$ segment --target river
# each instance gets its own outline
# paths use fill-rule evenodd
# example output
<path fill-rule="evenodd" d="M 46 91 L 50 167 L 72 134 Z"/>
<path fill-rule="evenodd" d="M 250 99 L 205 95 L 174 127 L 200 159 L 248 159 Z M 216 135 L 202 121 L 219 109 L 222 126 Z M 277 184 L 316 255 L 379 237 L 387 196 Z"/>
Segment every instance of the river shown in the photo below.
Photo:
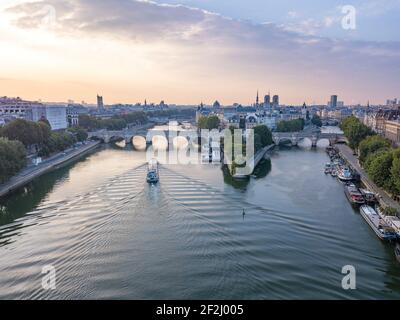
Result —
<path fill-rule="evenodd" d="M 256 175 L 247 181 L 234 182 L 216 165 L 163 165 L 160 170 L 160 184 L 150 187 L 145 181 L 145 154 L 128 148 L 122 149 L 108 147 L 99 150 L 71 165 L 40 177 L 24 189 L 1 202 L 0 225 L 0 299 L 7 299 L 109 299 L 367 299 L 400 299 L 400 266 L 395 260 L 393 246 L 381 242 L 356 210 L 352 208 L 345 197 L 342 184 L 332 177 L 323 174 L 324 163 L 329 160 L 322 147 L 312 150 L 307 147 L 275 150 L 257 169 Z M 344 290 L 341 285 L 344 276 L 341 272 L 344 265 L 353 265 L 356 270 L 356 290 Z M 56 273 L 56 288 L 48 291 L 42 288 L 42 268 L 47 265 L 54 266 Z"/>

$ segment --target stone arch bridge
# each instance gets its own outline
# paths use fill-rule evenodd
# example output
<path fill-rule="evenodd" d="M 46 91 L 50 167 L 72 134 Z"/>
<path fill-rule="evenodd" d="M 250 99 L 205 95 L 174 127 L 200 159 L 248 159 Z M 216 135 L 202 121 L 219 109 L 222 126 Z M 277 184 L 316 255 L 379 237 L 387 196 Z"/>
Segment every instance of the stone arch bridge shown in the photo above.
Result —
<path fill-rule="evenodd" d="M 141 135 L 146 136 L 147 130 L 150 125 L 146 125 L 142 126 L 139 126 L 128 128 L 121 130 L 108 130 L 104 129 L 96 131 L 90 132 L 88 134 L 88 139 L 98 139 L 102 140 L 106 143 L 112 142 L 113 140 L 117 141 L 118 140 L 125 140 L 126 143 L 130 143 L 133 137 L 137 135 Z"/>
<path fill-rule="evenodd" d="M 296 146 L 301 141 L 305 139 L 309 139 L 312 143 L 312 147 L 316 147 L 318 141 L 324 139 L 329 140 L 329 144 L 332 145 L 336 143 L 343 143 L 347 142 L 344 136 L 340 134 L 335 133 L 305 132 L 273 132 L 273 140 L 276 145 L 289 142 L 292 146 Z"/>

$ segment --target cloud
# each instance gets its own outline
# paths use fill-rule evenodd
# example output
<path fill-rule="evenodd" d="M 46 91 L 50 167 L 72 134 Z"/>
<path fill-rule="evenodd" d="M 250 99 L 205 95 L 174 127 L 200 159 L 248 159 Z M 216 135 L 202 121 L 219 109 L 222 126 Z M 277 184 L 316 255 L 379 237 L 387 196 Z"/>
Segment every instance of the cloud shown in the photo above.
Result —
<path fill-rule="evenodd" d="M 327 92 L 333 87 L 339 86 L 353 94 L 358 90 L 359 94 L 363 88 L 373 88 L 385 73 L 387 80 L 398 81 L 394 76 L 400 72 L 400 44 L 337 40 L 315 36 L 317 29 L 331 26 L 336 21 L 334 16 L 327 16 L 320 21 L 309 19 L 279 27 L 273 23 L 257 24 L 227 18 L 217 14 L 181 5 L 169 5 L 148 1 L 121 0 L 117 2 L 113 0 L 45 0 L 47 1 L 28 2 L 8 8 L 7 12 L 12 14 L 14 24 L 20 28 L 30 30 L 41 27 L 49 11 L 43 10 L 44 6 L 50 6 L 54 8 L 56 16 L 53 32 L 62 37 L 77 37 L 87 40 L 91 37 L 103 37 L 129 45 L 141 44 L 154 46 L 156 51 L 152 51 L 149 70 L 158 65 L 168 66 L 168 72 L 172 78 L 182 77 L 199 85 L 196 79 L 212 81 L 212 77 L 218 77 L 221 83 L 228 83 L 234 81 L 251 85 L 263 82 L 272 82 L 268 86 L 275 86 L 296 92 L 310 88 L 310 92 L 319 86 Z M 292 12 L 293 17 L 298 15 Z"/>

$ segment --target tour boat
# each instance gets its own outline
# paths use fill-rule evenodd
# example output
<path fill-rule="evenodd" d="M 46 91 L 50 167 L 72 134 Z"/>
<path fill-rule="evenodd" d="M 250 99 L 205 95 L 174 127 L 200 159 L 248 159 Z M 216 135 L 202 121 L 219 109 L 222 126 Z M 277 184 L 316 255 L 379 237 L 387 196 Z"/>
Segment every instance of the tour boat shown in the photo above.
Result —
<path fill-rule="evenodd" d="M 395 232 L 398 238 L 400 239 L 400 220 L 397 216 L 393 216 L 385 215 L 382 210 L 381 208 L 377 208 L 377 210 L 376 210 L 378 214 Z"/>
<path fill-rule="evenodd" d="M 370 226 L 377 236 L 382 240 L 393 240 L 397 238 L 396 234 L 393 229 L 386 224 L 386 223 L 371 206 L 364 205 L 360 207 L 360 212 L 363 217 Z"/>
<path fill-rule="evenodd" d="M 338 179 L 342 181 L 349 181 L 353 180 L 353 176 L 350 170 L 346 167 L 345 167 L 340 170 L 339 169 L 338 175 Z"/>
<path fill-rule="evenodd" d="M 153 183 L 157 183 L 159 181 L 158 162 L 154 159 L 153 159 L 149 162 L 147 176 L 146 178 L 147 182 L 153 184 Z"/>
<path fill-rule="evenodd" d="M 395 255 L 398 262 L 400 263 L 400 245 L 398 242 L 395 247 Z"/>
<path fill-rule="evenodd" d="M 344 191 L 346 196 L 350 202 L 351 204 L 360 205 L 365 203 L 364 197 L 363 196 L 358 189 L 354 184 L 349 184 L 345 186 Z"/>

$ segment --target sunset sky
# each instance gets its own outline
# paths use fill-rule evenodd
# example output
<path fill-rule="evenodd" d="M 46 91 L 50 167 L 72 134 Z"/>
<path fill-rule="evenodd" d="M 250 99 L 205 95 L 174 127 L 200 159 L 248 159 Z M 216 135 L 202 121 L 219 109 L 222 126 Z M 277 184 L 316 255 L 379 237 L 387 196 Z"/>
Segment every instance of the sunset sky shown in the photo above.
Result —
<path fill-rule="evenodd" d="M 26 99 L 40 99 L 48 101 L 66 101 L 70 99 L 94 103 L 97 93 L 103 95 L 106 104 L 164 100 L 168 103 L 186 104 L 211 103 L 217 99 L 223 104 L 241 103 L 248 104 L 254 101 L 257 88 L 263 96 L 270 90 L 272 94 L 279 94 L 284 104 L 325 103 L 333 93 L 347 104 L 383 103 L 389 98 L 400 97 L 400 0 L 329 1 L 209 0 L 171 0 L 149 1 L 117 0 L 57 0 L 35 1 L 0 0 L 0 96 L 20 96 Z M 356 10 L 356 30 L 342 29 L 342 5 L 353 5 Z"/>

